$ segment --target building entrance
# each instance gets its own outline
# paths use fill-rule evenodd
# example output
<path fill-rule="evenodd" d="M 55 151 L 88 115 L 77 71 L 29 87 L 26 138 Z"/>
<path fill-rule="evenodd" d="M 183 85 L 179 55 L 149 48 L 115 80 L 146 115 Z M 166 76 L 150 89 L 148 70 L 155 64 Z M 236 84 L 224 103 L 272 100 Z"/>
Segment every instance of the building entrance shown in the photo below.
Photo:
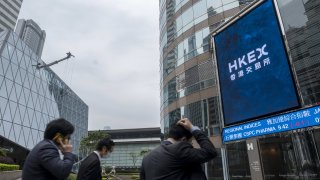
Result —
<path fill-rule="evenodd" d="M 264 179 L 268 180 L 295 179 L 320 179 L 319 157 L 320 129 L 302 132 L 298 132 L 291 134 L 281 134 L 276 136 L 265 138 L 259 139 L 260 153 L 264 177 Z"/>

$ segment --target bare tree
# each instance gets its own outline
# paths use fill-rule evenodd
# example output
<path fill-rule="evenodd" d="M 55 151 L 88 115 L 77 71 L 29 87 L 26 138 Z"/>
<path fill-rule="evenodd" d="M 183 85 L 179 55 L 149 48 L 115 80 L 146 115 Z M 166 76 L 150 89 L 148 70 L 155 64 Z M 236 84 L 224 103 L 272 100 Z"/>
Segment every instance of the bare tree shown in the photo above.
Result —
<path fill-rule="evenodd" d="M 139 156 L 140 156 L 140 154 L 133 152 L 129 153 L 129 154 L 132 160 L 134 166 L 135 166 Z"/>

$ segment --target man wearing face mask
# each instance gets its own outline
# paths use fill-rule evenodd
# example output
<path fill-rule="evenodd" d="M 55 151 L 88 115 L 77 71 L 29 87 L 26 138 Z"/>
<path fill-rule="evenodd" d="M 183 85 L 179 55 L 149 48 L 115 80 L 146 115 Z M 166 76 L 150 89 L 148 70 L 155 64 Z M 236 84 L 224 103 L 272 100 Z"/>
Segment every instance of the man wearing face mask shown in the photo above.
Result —
<path fill-rule="evenodd" d="M 177 124 L 172 126 L 169 131 L 169 138 L 165 141 L 158 147 L 150 152 L 148 155 L 143 158 L 140 175 L 140 180 L 205 180 L 206 178 L 205 174 L 202 169 L 202 164 L 212 159 L 217 156 L 217 153 L 214 146 L 205 134 L 197 127 L 192 125 L 192 123 L 187 119 L 182 119 L 177 122 Z M 199 149 L 193 147 L 190 142 L 192 137 L 192 135 L 200 146 Z"/>
<path fill-rule="evenodd" d="M 102 179 L 101 170 L 101 158 L 107 158 L 113 150 L 115 144 L 114 143 L 110 138 L 106 138 L 99 141 L 96 147 L 96 151 L 92 153 L 82 161 L 79 170 L 77 177 L 77 180 L 100 180 Z"/>

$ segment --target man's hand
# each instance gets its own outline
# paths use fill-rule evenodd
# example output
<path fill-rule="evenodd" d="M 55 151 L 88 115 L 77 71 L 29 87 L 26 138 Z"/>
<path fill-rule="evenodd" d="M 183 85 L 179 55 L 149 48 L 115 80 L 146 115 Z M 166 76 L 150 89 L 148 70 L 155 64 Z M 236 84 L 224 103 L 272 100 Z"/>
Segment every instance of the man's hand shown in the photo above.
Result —
<path fill-rule="evenodd" d="M 72 152 L 73 148 L 73 146 L 71 145 L 69 140 L 65 140 L 64 144 L 60 138 L 59 140 L 60 146 L 62 151 L 65 152 Z"/>
<path fill-rule="evenodd" d="M 190 131 L 192 130 L 193 124 L 190 122 L 191 121 L 186 118 L 182 119 L 177 122 L 177 125 L 181 125 L 182 126 L 186 129 Z"/>

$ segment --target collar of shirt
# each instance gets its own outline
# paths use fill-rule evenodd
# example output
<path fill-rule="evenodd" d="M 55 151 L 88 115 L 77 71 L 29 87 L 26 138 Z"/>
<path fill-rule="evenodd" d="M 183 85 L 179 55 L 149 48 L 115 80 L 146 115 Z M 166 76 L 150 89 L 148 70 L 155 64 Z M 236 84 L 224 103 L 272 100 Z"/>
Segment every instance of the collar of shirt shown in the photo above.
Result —
<path fill-rule="evenodd" d="M 58 151 L 60 159 L 63 160 L 64 158 L 64 154 L 62 152 L 55 143 L 51 140 L 49 140 L 50 143 L 55 146 Z"/>
<path fill-rule="evenodd" d="M 101 161 L 101 157 L 98 151 L 94 151 L 94 153 L 98 156 L 100 163 Z"/>

